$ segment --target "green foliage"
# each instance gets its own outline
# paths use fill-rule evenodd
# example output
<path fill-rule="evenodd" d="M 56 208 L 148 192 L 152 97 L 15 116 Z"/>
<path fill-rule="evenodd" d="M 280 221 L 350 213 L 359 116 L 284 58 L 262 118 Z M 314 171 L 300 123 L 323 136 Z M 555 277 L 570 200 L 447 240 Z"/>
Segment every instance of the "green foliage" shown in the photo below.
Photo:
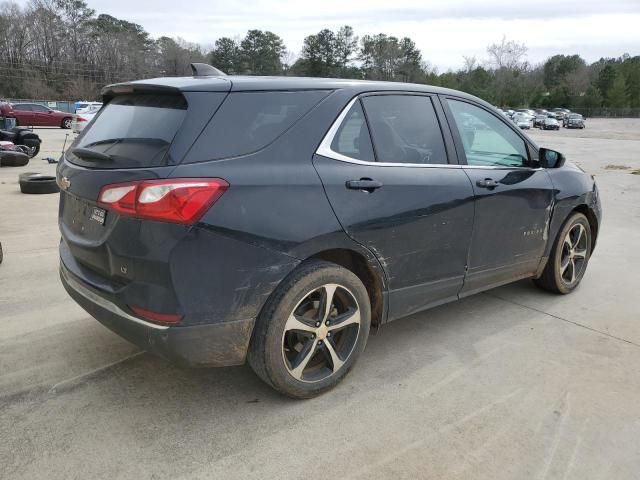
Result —
<path fill-rule="evenodd" d="M 249 30 L 244 38 L 240 43 L 239 57 L 242 71 L 248 74 L 255 75 L 280 75 L 283 71 L 282 58 L 286 52 L 283 40 L 277 35 L 269 31 L 255 30 Z"/>
<path fill-rule="evenodd" d="M 209 56 L 211 64 L 217 66 L 215 67 L 228 74 L 235 74 L 240 73 L 242 69 L 240 57 L 240 47 L 236 41 L 228 37 L 222 37 L 215 41 L 215 46 Z"/>
<path fill-rule="evenodd" d="M 566 55 L 554 55 L 545 62 L 543 67 L 544 75 L 544 85 L 550 89 L 563 86 L 566 83 L 568 75 L 576 71 L 580 68 L 585 66 L 586 62 L 578 55 L 564 56 Z"/>
<path fill-rule="evenodd" d="M 627 88 L 625 80 L 622 75 L 617 75 L 608 91 L 606 98 L 607 102 L 607 105 L 613 108 L 624 108 L 629 106 L 629 99 L 627 93 Z"/>

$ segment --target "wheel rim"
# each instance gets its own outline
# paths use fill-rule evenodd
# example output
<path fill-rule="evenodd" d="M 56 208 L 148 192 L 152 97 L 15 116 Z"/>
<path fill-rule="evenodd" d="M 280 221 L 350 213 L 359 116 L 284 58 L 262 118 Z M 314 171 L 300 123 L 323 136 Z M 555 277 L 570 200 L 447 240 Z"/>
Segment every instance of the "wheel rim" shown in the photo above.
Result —
<path fill-rule="evenodd" d="M 284 363 L 289 373 L 297 380 L 309 383 L 319 382 L 335 374 L 342 369 L 352 354 L 358 339 L 361 324 L 360 311 L 356 298 L 346 287 L 336 284 L 327 284 L 306 294 L 293 310 L 287 319 L 282 338 L 282 353 Z"/>
<path fill-rule="evenodd" d="M 584 225 L 578 223 L 569 230 L 563 242 L 560 265 L 560 274 L 563 282 L 568 286 L 576 283 L 581 277 L 586 266 L 589 243 L 588 235 Z"/>
<path fill-rule="evenodd" d="M 71 126 L 71 122 L 72 124 L 71 120 L 67 119 L 66 120 L 65 118 L 64 123 L 65 128 L 70 128 Z"/>

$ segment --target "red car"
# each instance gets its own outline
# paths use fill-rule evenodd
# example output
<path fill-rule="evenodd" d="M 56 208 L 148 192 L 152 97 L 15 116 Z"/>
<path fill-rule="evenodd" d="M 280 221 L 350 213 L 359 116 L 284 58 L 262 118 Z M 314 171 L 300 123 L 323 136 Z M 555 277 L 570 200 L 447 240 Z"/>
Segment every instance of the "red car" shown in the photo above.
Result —
<path fill-rule="evenodd" d="M 32 103 L 17 103 L 12 105 L 13 109 L 13 115 L 16 119 L 19 126 L 53 126 L 67 129 L 71 128 L 72 120 L 72 114 L 65 112 L 54 110 L 40 104 Z"/>

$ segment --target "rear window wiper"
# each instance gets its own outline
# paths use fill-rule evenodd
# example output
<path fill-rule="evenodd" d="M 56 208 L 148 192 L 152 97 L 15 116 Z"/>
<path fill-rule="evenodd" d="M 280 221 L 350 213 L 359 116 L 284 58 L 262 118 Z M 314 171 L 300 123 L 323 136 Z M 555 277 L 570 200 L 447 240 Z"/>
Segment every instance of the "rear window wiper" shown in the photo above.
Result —
<path fill-rule="evenodd" d="M 104 153 L 89 149 L 85 148 L 78 147 L 71 150 L 71 153 L 81 158 L 88 160 L 112 161 L 113 161 L 113 157 Z"/>

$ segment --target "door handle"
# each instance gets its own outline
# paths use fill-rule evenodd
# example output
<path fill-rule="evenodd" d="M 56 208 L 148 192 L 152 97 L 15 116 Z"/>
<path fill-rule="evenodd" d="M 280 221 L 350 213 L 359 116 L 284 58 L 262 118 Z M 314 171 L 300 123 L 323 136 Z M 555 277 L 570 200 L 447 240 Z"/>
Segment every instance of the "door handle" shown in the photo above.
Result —
<path fill-rule="evenodd" d="M 369 178 L 362 178 L 359 180 L 350 180 L 346 182 L 346 186 L 348 189 L 361 190 L 367 191 L 371 193 L 376 189 L 380 188 L 384 185 L 381 182 L 373 180 Z"/>
<path fill-rule="evenodd" d="M 486 179 L 477 181 L 476 184 L 478 187 L 492 189 L 498 186 L 500 182 L 497 182 L 494 180 L 490 178 L 486 178 Z"/>

